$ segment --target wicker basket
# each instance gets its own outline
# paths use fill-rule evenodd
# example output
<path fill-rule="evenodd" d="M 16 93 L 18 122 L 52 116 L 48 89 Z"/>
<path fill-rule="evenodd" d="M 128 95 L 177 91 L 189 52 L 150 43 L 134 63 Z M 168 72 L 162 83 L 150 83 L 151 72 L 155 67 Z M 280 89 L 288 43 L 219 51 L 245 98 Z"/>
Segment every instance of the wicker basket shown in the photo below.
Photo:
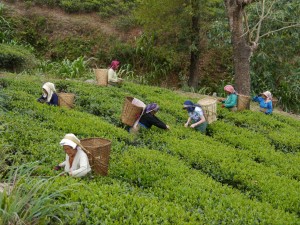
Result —
<path fill-rule="evenodd" d="M 96 75 L 97 84 L 100 86 L 107 86 L 108 84 L 108 70 L 106 69 L 94 69 L 95 77 Z"/>
<path fill-rule="evenodd" d="M 245 110 L 246 109 L 250 109 L 250 103 L 251 97 L 249 96 L 238 94 L 237 109 L 239 111 Z"/>
<path fill-rule="evenodd" d="M 122 122 L 123 123 L 130 126 L 133 126 L 135 122 L 138 118 L 139 116 L 142 112 L 146 105 L 141 101 L 138 99 L 131 97 L 126 97 L 124 102 L 123 107 L 121 118 Z"/>
<path fill-rule="evenodd" d="M 203 98 L 205 99 L 200 99 L 197 103 L 201 106 L 204 112 L 205 117 L 207 121 L 209 124 L 217 120 L 217 100 L 213 98 Z"/>
<path fill-rule="evenodd" d="M 108 175 L 109 160 L 111 147 L 111 141 L 103 138 L 88 138 L 80 140 L 81 145 L 86 149 L 83 150 L 85 150 L 88 156 L 91 167 L 94 172 L 99 175 L 106 176 Z"/>
<path fill-rule="evenodd" d="M 57 94 L 58 96 L 58 104 L 60 107 L 73 108 L 74 104 L 74 102 L 75 94 L 71 93 L 59 93 Z"/>

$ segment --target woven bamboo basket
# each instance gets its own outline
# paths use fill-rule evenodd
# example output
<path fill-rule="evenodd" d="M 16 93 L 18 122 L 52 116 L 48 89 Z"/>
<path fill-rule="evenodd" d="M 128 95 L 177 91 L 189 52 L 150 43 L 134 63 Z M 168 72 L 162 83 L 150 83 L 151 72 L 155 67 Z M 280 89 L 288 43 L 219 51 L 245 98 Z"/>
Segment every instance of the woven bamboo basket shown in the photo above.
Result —
<path fill-rule="evenodd" d="M 103 176 L 107 176 L 108 174 L 109 161 L 111 146 L 111 141 L 103 138 L 88 138 L 80 140 L 81 145 L 84 147 L 89 159 L 89 162 L 92 169 L 96 174 Z"/>
<path fill-rule="evenodd" d="M 121 117 L 122 123 L 127 124 L 125 125 L 133 126 L 135 122 L 139 117 L 146 105 L 141 101 L 138 99 L 131 97 L 126 97 L 123 106 L 123 108 Z"/>
<path fill-rule="evenodd" d="M 107 86 L 108 84 L 108 70 L 106 69 L 94 69 L 95 77 L 96 75 L 97 84 L 100 86 Z"/>
<path fill-rule="evenodd" d="M 250 109 L 250 103 L 251 97 L 249 96 L 238 94 L 237 109 L 239 111 L 245 110 L 246 109 Z"/>
<path fill-rule="evenodd" d="M 58 96 L 58 104 L 60 107 L 73 108 L 74 104 L 74 102 L 75 94 L 71 93 L 59 93 L 57 94 Z"/>
<path fill-rule="evenodd" d="M 203 98 L 205 99 L 200 99 L 197 103 L 201 106 L 204 113 L 206 119 L 209 124 L 217 120 L 217 100 L 213 98 Z"/>

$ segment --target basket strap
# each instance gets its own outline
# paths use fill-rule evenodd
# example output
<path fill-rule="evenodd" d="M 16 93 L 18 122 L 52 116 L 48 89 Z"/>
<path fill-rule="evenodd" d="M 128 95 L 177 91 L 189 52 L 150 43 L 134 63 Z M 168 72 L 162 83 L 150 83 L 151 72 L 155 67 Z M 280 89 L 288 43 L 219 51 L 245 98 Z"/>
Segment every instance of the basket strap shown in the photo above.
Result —
<path fill-rule="evenodd" d="M 140 119 L 144 113 L 145 109 L 145 107 L 143 107 L 143 110 L 139 117 L 135 122 L 133 126 L 133 128 L 136 128 L 138 124 Z"/>

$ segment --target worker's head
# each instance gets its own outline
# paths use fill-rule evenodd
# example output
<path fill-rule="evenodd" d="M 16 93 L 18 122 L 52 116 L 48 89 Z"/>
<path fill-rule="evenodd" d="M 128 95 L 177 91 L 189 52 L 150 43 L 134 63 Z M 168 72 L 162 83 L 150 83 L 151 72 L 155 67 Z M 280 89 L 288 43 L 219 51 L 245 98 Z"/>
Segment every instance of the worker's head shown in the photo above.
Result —
<path fill-rule="evenodd" d="M 110 68 L 114 69 L 112 70 L 117 70 L 119 68 L 120 62 L 116 60 L 113 60 L 111 63 Z"/>
<path fill-rule="evenodd" d="M 145 109 L 145 113 L 149 113 L 154 114 L 157 112 L 158 112 L 159 108 L 158 104 L 156 103 L 151 103 L 147 105 Z"/>
<path fill-rule="evenodd" d="M 73 134 L 66 134 L 64 138 L 61 140 L 60 145 L 63 146 L 64 151 L 68 154 L 69 157 L 74 157 L 77 152 L 77 147 L 79 142 L 80 144 L 80 140 Z"/>
<path fill-rule="evenodd" d="M 189 112 L 193 112 L 195 110 L 195 106 L 193 102 L 189 100 L 186 100 L 183 105 L 183 109 L 187 110 Z"/>
<path fill-rule="evenodd" d="M 265 99 L 269 99 L 270 101 L 272 99 L 272 95 L 270 91 L 266 91 L 262 93 L 261 92 L 261 96 Z"/>
<path fill-rule="evenodd" d="M 224 87 L 224 91 L 228 94 L 231 94 L 235 92 L 235 90 L 233 86 L 231 85 L 227 85 Z"/>

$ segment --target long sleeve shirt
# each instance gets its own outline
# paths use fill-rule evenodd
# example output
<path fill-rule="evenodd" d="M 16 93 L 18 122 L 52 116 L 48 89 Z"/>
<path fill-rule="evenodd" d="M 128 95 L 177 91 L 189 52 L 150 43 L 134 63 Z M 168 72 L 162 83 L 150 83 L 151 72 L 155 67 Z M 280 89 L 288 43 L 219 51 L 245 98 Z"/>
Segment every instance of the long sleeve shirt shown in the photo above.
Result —
<path fill-rule="evenodd" d="M 45 97 L 41 96 L 38 100 L 38 101 L 42 100 L 48 104 L 49 105 L 58 106 L 58 95 L 55 93 L 53 93 L 51 98 L 49 102 L 46 102 L 47 98 L 48 97 Z"/>
<path fill-rule="evenodd" d="M 228 95 L 226 99 L 227 100 L 222 101 L 224 104 L 226 108 L 231 108 L 236 106 L 237 104 L 237 95 L 233 93 L 229 95 Z"/>
<path fill-rule="evenodd" d="M 66 153 L 66 159 L 63 163 L 59 164 L 59 166 L 64 167 L 65 172 L 71 172 L 72 176 L 75 177 L 80 177 L 85 176 L 88 172 L 92 171 L 91 170 L 87 155 L 86 154 L 81 148 L 78 148 L 72 164 L 72 167 L 70 167 L 69 157 Z"/>
<path fill-rule="evenodd" d="M 162 129 L 167 129 L 167 128 L 166 124 L 159 119 L 154 115 L 150 113 L 145 113 L 147 114 L 142 115 L 139 121 L 141 123 L 147 127 L 147 128 L 151 128 L 152 124 L 153 125 Z"/>
<path fill-rule="evenodd" d="M 273 110 L 272 102 L 271 100 L 267 101 L 265 101 L 265 99 L 261 97 L 257 96 L 256 95 L 253 99 L 253 101 L 258 102 L 259 102 L 260 107 L 264 112 L 266 114 L 271 114 Z"/>

